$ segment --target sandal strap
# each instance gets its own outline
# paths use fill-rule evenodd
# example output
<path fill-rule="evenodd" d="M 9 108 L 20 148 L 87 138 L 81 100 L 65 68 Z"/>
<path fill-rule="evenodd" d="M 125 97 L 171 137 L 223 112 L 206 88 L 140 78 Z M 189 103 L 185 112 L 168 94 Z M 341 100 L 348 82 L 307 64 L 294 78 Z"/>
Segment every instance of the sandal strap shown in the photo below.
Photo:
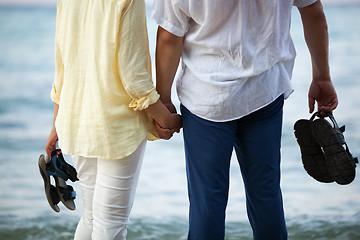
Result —
<path fill-rule="evenodd" d="M 58 204 L 60 201 L 60 199 L 58 195 L 57 194 L 55 186 L 51 185 L 50 186 L 50 194 L 52 202 L 54 205 Z"/>
<path fill-rule="evenodd" d="M 332 113 L 332 112 L 317 111 L 311 116 L 310 120 L 312 121 L 317 117 L 321 119 L 323 119 L 326 117 L 330 117 L 329 118 L 333 124 L 333 126 L 332 128 L 335 133 L 338 140 L 342 145 L 346 144 L 345 141 L 343 134 L 344 131 L 345 133 L 345 125 L 341 127 L 339 127 Z M 324 112 L 327 115 L 325 116 L 323 115 Z"/>
<path fill-rule="evenodd" d="M 57 176 L 64 179 L 65 181 L 69 179 L 74 182 L 78 180 L 77 175 L 76 169 L 65 161 L 60 149 L 57 149 L 52 152 L 51 160 L 46 166 L 47 171 L 48 175 L 52 175 Z"/>
<path fill-rule="evenodd" d="M 70 200 L 72 200 L 76 198 L 76 191 L 74 191 L 73 187 L 69 185 L 66 186 L 68 187 L 61 187 L 61 186 L 59 187 L 60 193 L 61 193 L 63 198 L 65 201 Z"/>
<path fill-rule="evenodd" d="M 312 121 L 313 121 L 315 117 L 320 117 L 318 118 L 324 119 L 324 115 L 320 113 L 325 113 L 329 118 L 333 124 L 333 130 L 338 140 L 341 144 L 345 146 L 345 149 L 346 151 L 352 159 L 354 164 L 360 163 L 359 162 L 357 157 L 353 157 L 351 153 L 350 152 L 349 148 L 345 141 L 344 135 L 343 134 L 345 131 L 345 125 L 339 127 L 332 113 L 333 112 L 328 112 L 318 111 L 312 115 L 310 119 Z"/>

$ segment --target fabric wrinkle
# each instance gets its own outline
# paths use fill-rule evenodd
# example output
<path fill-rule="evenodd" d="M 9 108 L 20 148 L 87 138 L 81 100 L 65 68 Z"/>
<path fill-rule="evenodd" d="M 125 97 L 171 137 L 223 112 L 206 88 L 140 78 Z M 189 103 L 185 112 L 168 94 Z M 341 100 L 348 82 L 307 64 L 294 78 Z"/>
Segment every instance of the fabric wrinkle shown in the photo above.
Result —
<path fill-rule="evenodd" d="M 89 0 L 63 0 L 58 2 L 55 41 L 55 78 L 52 86 L 51 97 L 52 101 L 60 105 L 55 124 L 59 138 L 59 146 L 65 154 L 112 159 L 118 159 L 132 153 L 143 139 L 148 137 L 152 140 L 157 139 L 152 135 L 153 124 L 145 112 L 141 112 L 160 98 L 154 87 L 151 75 L 151 66 L 146 25 L 146 17 L 145 4 L 143 0 L 129 1 Z"/>

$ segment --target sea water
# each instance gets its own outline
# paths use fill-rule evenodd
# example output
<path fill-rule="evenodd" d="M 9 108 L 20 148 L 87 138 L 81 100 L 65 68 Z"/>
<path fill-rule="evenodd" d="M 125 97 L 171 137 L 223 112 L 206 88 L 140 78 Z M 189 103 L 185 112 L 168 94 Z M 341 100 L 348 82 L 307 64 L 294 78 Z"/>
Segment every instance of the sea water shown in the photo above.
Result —
<path fill-rule="evenodd" d="M 61 212 L 56 214 L 49 206 L 46 200 L 37 162 L 39 155 L 44 152 L 44 146 L 52 124 L 53 106 L 50 99 L 50 91 L 54 73 L 54 38 L 56 11 L 55 7 L 26 7 L 0 6 L 0 240 L 50 240 L 71 239 L 82 211 L 81 191 L 78 183 L 68 182 L 77 190 L 76 211 L 70 211 L 60 204 Z M 293 76 L 293 84 L 295 91 L 285 103 L 282 149 L 282 186 L 289 239 L 298 239 L 325 240 L 329 239 L 352 240 L 360 240 L 360 174 L 358 166 L 356 179 L 351 184 L 344 186 L 320 183 L 308 176 L 302 166 L 299 149 L 293 134 L 293 124 L 297 119 L 310 117 L 307 105 L 307 91 L 311 78 L 311 68 L 310 59 L 303 36 L 299 13 L 294 8 L 292 23 L 292 35 L 298 54 Z M 151 142 L 148 145 L 135 201 L 128 230 L 128 240 L 186 240 L 188 224 L 187 216 L 188 208 L 184 156 L 182 138 L 181 134 L 177 134 L 172 140 Z M 334 114 L 340 125 L 346 124 L 345 138 L 354 156 L 360 156 L 360 102 L 358 98 L 360 94 L 360 29 L 359 24 L 360 4 L 350 5 L 325 5 L 330 35 L 330 58 L 332 78 L 339 97 L 339 105 Z M 226 225 L 226 239 L 252 239 L 252 232 L 246 216 L 244 189 L 238 165 L 234 157 L 231 166 L 231 183 Z M 150 48 L 152 60 L 155 52 L 156 23 L 148 17 Z M 178 106 L 175 90 L 173 92 L 174 103 Z M 65 158 L 71 163 L 70 155 Z M 151 9 L 148 5 L 148 16 Z"/>

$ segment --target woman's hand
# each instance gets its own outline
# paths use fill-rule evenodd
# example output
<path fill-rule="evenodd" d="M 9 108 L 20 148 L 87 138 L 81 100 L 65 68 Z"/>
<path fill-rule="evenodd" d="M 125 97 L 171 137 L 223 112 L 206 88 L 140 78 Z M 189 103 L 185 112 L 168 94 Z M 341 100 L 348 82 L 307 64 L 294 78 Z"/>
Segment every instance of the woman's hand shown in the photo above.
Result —
<path fill-rule="evenodd" d="M 56 128 L 53 126 L 49 135 L 46 146 L 45 147 L 46 154 L 50 157 L 51 157 L 51 153 L 56 149 L 56 145 L 58 140 L 57 131 L 56 133 Z"/>
<path fill-rule="evenodd" d="M 169 140 L 173 135 L 175 131 L 176 130 L 172 129 L 163 128 L 159 123 L 154 120 L 154 124 L 157 132 L 160 139 Z"/>
<path fill-rule="evenodd" d="M 158 122 L 154 121 L 155 127 L 158 134 L 161 139 L 169 140 L 173 135 L 175 131 L 176 132 L 179 133 L 181 128 L 182 128 L 182 122 L 181 117 L 179 114 L 173 113 L 169 125 L 173 128 L 163 128 Z"/>

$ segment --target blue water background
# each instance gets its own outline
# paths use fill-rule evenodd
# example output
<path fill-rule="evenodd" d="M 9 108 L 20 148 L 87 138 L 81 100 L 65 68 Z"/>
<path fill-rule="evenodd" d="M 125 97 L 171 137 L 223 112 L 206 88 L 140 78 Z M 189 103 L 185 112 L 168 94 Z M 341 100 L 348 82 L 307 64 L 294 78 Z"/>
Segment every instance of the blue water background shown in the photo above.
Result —
<path fill-rule="evenodd" d="M 43 183 L 38 170 L 37 163 L 38 156 L 44 152 L 44 146 L 51 127 L 53 113 L 50 92 L 54 71 L 54 36 L 56 11 L 55 7 L 20 7 L 0 6 L 0 240 L 17 239 L 71 239 L 82 210 L 81 192 L 78 183 L 70 183 L 77 190 L 76 211 L 72 212 L 61 206 L 61 213 L 55 213 L 47 204 L 43 189 Z M 307 91 L 311 78 L 311 69 L 310 58 L 305 44 L 299 14 L 294 8 L 292 26 L 292 34 L 298 54 L 293 76 L 293 84 L 295 91 L 285 103 L 282 151 L 282 185 L 285 209 L 290 239 L 324 239 L 360 240 L 360 174 L 358 166 L 356 179 L 350 185 L 322 184 L 309 177 L 302 167 L 299 149 L 293 134 L 293 124 L 297 119 L 310 117 L 307 105 Z M 180 133 L 170 141 L 149 142 L 130 222 L 128 239 L 133 240 L 146 239 L 168 240 L 186 239 L 188 206 L 182 137 Z M 351 5 L 325 5 L 330 35 L 330 58 L 332 78 L 337 91 L 340 103 L 334 114 L 339 124 L 346 124 L 345 138 L 354 156 L 360 156 L 360 83 L 359 79 L 360 73 L 360 4 Z M 236 161 L 231 162 L 231 185 L 227 216 L 226 239 L 252 239 L 251 231 L 246 215 L 244 189 Z M 156 25 L 152 19 L 148 18 L 150 49 L 153 58 L 155 49 Z M 178 105 L 175 91 L 173 91 L 174 102 Z M 67 161 L 71 162 L 70 156 L 66 156 Z M 152 7 L 148 5 L 148 14 Z"/>

